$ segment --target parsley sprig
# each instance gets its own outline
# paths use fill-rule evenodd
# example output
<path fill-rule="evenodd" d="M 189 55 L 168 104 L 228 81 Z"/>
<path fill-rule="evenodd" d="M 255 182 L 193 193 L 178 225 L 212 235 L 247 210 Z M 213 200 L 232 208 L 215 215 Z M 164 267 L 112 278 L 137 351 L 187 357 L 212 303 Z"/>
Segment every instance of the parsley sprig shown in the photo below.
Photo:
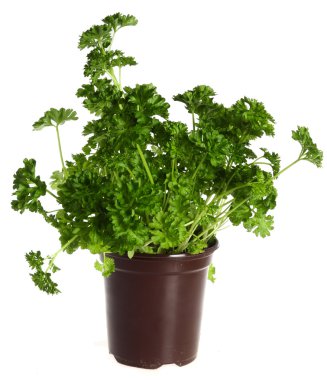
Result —
<path fill-rule="evenodd" d="M 72 253 L 79 248 L 87 249 L 93 254 L 112 252 L 132 258 L 135 253 L 141 252 L 150 254 L 187 252 L 197 254 L 210 245 L 218 232 L 229 225 L 243 225 L 245 229 L 261 237 L 269 236 L 274 226 L 272 211 L 276 205 L 277 193 L 275 182 L 279 176 L 296 163 L 306 160 L 321 168 L 323 155 L 313 141 L 306 126 L 292 132 L 292 138 L 302 146 L 298 158 L 282 169 L 279 155 L 263 147 L 257 153 L 252 142 L 264 136 L 274 136 L 274 120 L 261 102 L 244 96 L 228 107 L 218 102 L 214 91 L 210 86 L 201 85 L 177 95 L 173 99 L 184 104 L 189 115 L 185 122 L 169 120 L 169 103 L 159 94 L 154 84 L 138 84 L 132 87 L 122 85 L 122 69 L 136 64 L 135 59 L 113 48 L 116 33 L 123 27 L 137 25 L 135 16 L 117 13 L 103 19 L 102 24 L 93 26 L 80 36 L 78 48 L 87 50 L 84 74 L 87 80 L 77 91 L 77 97 L 81 98 L 84 106 L 95 117 L 82 128 L 87 142 L 80 152 L 65 162 L 62 151 L 59 130 L 66 123 L 77 119 L 77 113 L 71 109 L 49 109 L 33 126 L 36 131 L 50 126 L 55 128 L 61 165 L 61 169 L 51 173 L 51 188 L 37 175 L 35 159 L 25 159 L 23 167 L 17 170 L 14 179 L 13 209 L 20 212 L 30 211 L 41 214 L 59 232 L 61 247 L 54 255 L 43 258 L 39 251 L 26 253 L 26 259 L 33 271 L 31 275 L 35 285 L 47 293 L 55 294 L 60 291 L 51 277 L 59 268 L 54 264 L 59 252 Z M 95 268 L 108 277 L 115 269 L 113 258 L 103 254 L 101 260 L 96 260 Z M 51 211 L 45 210 L 42 201 L 45 196 L 51 196 L 58 202 L 58 209 Z M 210 266 L 209 277 L 214 282 L 214 267 Z"/>

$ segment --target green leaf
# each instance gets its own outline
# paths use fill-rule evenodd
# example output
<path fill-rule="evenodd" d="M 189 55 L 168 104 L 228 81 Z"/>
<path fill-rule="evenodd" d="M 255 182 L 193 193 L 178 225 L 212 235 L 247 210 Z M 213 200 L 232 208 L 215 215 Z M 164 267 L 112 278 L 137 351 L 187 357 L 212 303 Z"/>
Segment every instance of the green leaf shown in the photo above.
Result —
<path fill-rule="evenodd" d="M 77 115 L 75 111 L 71 109 L 67 109 L 61 108 L 59 110 L 54 108 L 49 109 L 51 110 L 46 111 L 42 117 L 37 121 L 33 124 L 34 131 L 35 130 L 40 130 L 44 128 L 44 127 L 53 126 L 55 127 L 63 124 L 68 121 L 72 120 L 76 120 L 78 119 Z"/>
<path fill-rule="evenodd" d="M 102 263 L 97 260 L 96 260 L 94 264 L 94 268 L 99 271 L 102 272 L 103 268 L 103 263 Z"/>
<path fill-rule="evenodd" d="M 51 176 L 51 180 L 50 185 L 54 190 L 58 190 L 58 189 L 63 182 L 64 184 L 65 176 L 63 171 L 54 171 Z"/>
<path fill-rule="evenodd" d="M 236 226 L 243 222 L 247 221 L 251 216 L 252 214 L 251 209 L 248 204 L 244 203 L 243 204 L 239 204 L 240 202 L 235 201 L 232 205 L 231 209 L 231 213 L 229 216 L 229 218 L 232 224 Z M 235 210 L 232 209 L 236 208 L 235 209 Z"/>
<path fill-rule="evenodd" d="M 29 264 L 30 268 L 35 270 L 35 272 L 30 274 L 31 277 L 34 283 L 40 290 L 45 292 L 49 294 L 56 294 L 60 293 L 58 286 L 52 279 L 51 274 L 43 270 L 42 267 L 44 263 L 44 259 L 41 255 L 40 251 L 35 252 L 31 251 L 25 255 L 26 260 Z M 60 269 L 54 265 L 52 267 L 52 273 L 54 273 Z M 51 258 L 46 258 L 49 259 Z"/>
<path fill-rule="evenodd" d="M 259 148 L 264 152 L 264 158 L 265 158 L 270 162 L 273 172 L 274 175 L 278 174 L 280 170 L 280 158 L 278 154 L 274 152 L 270 153 L 267 149 L 263 148 Z"/>
<path fill-rule="evenodd" d="M 130 260 L 131 259 L 132 259 L 135 253 L 135 251 L 133 250 L 129 251 L 128 250 L 127 254 Z"/>
<path fill-rule="evenodd" d="M 108 16 L 103 19 L 104 25 L 96 25 L 81 34 L 78 47 L 81 49 L 88 48 L 96 48 L 98 47 L 102 49 L 108 48 L 112 42 L 113 34 L 118 31 L 121 27 L 136 25 L 138 20 L 133 16 L 129 15 L 123 15 L 120 13 L 116 13 L 116 14 Z"/>
<path fill-rule="evenodd" d="M 93 49 L 87 56 L 88 60 L 84 68 L 84 74 L 86 77 L 89 76 L 93 82 L 98 80 L 100 76 L 101 76 L 109 72 L 114 67 L 123 67 L 128 65 L 132 66 L 137 64 L 134 58 L 129 56 L 125 56 L 123 52 L 118 50 L 110 51 L 103 51 L 100 49 Z"/>
<path fill-rule="evenodd" d="M 145 121 L 147 116 L 150 117 L 155 115 L 160 116 L 166 119 L 169 117 L 168 111 L 169 105 L 163 97 L 157 93 L 157 88 L 152 84 L 137 85 L 133 88 L 129 87 L 125 87 L 124 89 L 126 93 L 126 100 L 135 107 L 135 115 L 138 120 L 142 122 Z"/>
<path fill-rule="evenodd" d="M 56 273 L 56 272 L 61 270 L 59 267 L 53 264 L 51 268 L 52 273 Z"/>
<path fill-rule="evenodd" d="M 213 103 L 213 97 L 216 95 L 214 91 L 211 87 L 203 85 L 199 85 L 201 86 L 196 86 L 193 90 L 184 92 L 183 94 L 174 95 L 173 100 L 181 102 L 185 104 L 187 110 L 191 113 L 201 114 L 203 110 L 209 108 Z"/>
<path fill-rule="evenodd" d="M 203 252 L 207 246 L 208 246 L 206 241 L 200 240 L 191 240 L 188 244 L 186 251 L 191 254 L 198 254 L 203 253 Z"/>
<path fill-rule="evenodd" d="M 308 128 L 303 126 L 296 129 L 298 130 L 292 131 L 292 137 L 294 140 L 299 142 L 302 148 L 300 154 L 299 159 L 308 161 L 312 163 L 318 167 L 322 167 L 323 156 L 323 152 L 317 148 L 317 145 L 313 141 L 310 135 Z"/>
<path fill-rule="evenodd" d="M 80 37 L 78 46 L 81 50 L 85 48 L 94 48 L 98 47 L 102 48 L 106 48 L 111 45 L 112 41 L 112 28 L 108 25 L 95 25 L 86 31 L 82 33 Z"/>
<path fill-rule="evenodd" d="M 214 283 L 216 279 L 215 275 L 216 271 L 215 267 L 212 263 L 209 265 L 208 274 L 208 279 L 213 283 Z"/>
<path fill-rule="evenodd" d="M 243 144 L 258 137 L 262 137 L 264 134 L 268 136 L 274 136 L 274 119 L 266 110 L 263 103 L 256 101 L 258 100 L 247 98 L 249 97 L 243 97 L 234 104 L 230 109 L 231 122 L 239 128 L 240 138 Z"/>
<path fill-rule="evenodd" d="M 31 269 L 40 269 L 44 263 L 44 260 L 41 255 L 41 252 L 39 251 L 35 252 L 31 251 L 25 255 L 26 260 L 28 263 Z"/>
<path fill-rule="evenodd" d="M 37 270 L 35 273 L 31 274 L 30 275 L 34 283 L 40 290 L 52 295 L 60 293 L 60 291 L 58 288 L 58 284 L 53 281 L 50 273 L 47 273 L 41 270 Z"/>
<path fill-rule="evenodd" d="M 10 203 L 13 209 L 22 213 L 27 210 L 32 212 L 36 212 L 43 213 L 44 211 L 39 198 L 46 194 L 46 183 L 42 181 L 39 176 L 36 176 L 35 171 L 36 161 L 33 159 L 23 159 L 24 167 L 18 169 L 14 175 L 13 188 L 15 190 L 13 194 L 16 198 Z"/>
<path fill-rule="evenodd" d="M 120 29 L 120 28 L 128 26 L 135 26 L 138 22 L 138 20 L 134 16 L 127 14 L 129 15 L 122 15 L 121 13 L 118 13 L 105 17 L 102 21 L 109 26 L 116 32 Z"/>
<path fill-rule="evenodd" d="M 118 86 L 113 85 L 112 81 L 106 78 L 101 78 L 103 79 L 93 80 L 93 84 L 87 84 L 78 89 L 76 95 L 85 99 L 83 102 L 84 106 L 92 113 L 99 115 L 103 114 L 104 111 L 110 110 L 114 110 L 119 108 L 120 101 L 122 96 L 122 92 L 116 87 Z M 91 126 L 94 122 L 90 122 Z"/>
<path fill-rule="evenodd" d="M 151 239 L 154 243 L 159 245 L 162 250 L 168 250 L 178 246 L 179 244 L 183 242 L 186 236 L 187 232 L 185 225 L 185 221 L 182 214 L 175 213 L 174 214 L 172 210 L 168 212 L 161 211 L 156 214 L 149 226 L 151 229 Z"/>
<path fill-rule="evenodd" d="M 266 237 L 270 235 L 270 232 L 273 228 L 273 224 L 274 220 L 272 215 L 267 215 L 260 212 L 258 212 L 252 217 L 244 222 L 244 226 L 249 232 L 253 232 L 256 236 Z"/>
<path fill-rule="evenodd" d="M 101 272 L 104 277 L 109 277 L 115 270 L 115 266 L 114 259 L 109 257 L 107 257 L 104 253 L 103 260 L 105 261 L 101 262 L 97 260 L 94 264 L 95 269 Z"/>
<path fill-rule="evenodd" d="M 93 229 L 89 232 L 88 236 L 89 240 L 87 246 L 87 247 L 92 254 L 95 254 L 103 252 L 108 250 L 108 246 L 104 243 L 102 237 Z"/>

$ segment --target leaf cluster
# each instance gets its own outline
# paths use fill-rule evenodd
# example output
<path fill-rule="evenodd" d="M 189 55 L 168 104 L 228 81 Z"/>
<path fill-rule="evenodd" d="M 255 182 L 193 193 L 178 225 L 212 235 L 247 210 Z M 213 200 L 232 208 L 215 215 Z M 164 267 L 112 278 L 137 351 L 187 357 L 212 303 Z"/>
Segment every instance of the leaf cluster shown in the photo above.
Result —
<path fill-rule="evenodd" d="M 302 145 L 298 160 L 281 170 L 280 156 L 264 147 L 256 151 L 253 142 L 264 136 L 274 136 L 274 119 L 266 110 L 264 104 L 254 99 L 243 97 L 228 107 L 218 102 L 215 92 L 210 86 L 201 85 L 176 95 L 173 99 L 184 104 L 188 114 L 185 121 L 171 121 L 169 114 L 170 104 L 161 96 L 153 83 L 122 86 L 121 69 L 128 65 L 135 65 L 136 61 L 119 50 L 112 49 L 115 34 L 121 27 L 136 25 L 137 21 L 134 16 L 115 14 L 104 19 L 102 24 L 93 26 L 80 36 L 79 49 L 88 49 L 84 71 L 87 81 L 77 91 L 77 97 L 81 98 L 84 106 L 95 117 L 82 128 L 87 141 L 81 152 L 64 162 L 62 155 L 58 128 L 66 122 L 78 119 L 73 109 L 50 109 L 33 126 L 35 131 L 51 125 L 56 128 L 62 169 L 51 174 L 53 194 L 35 172 L 35 160 L 25 159 L 23 168 L 18 169 L 14 178 L 14 198 L 11 207 L 20 212 L 27 210 L 39 213 L 58 230 L 63 251 L 71 253 L 80 248 L 89 250 L 93 254 L 112 252 L 130 257 L 139 252 L 151 254 L 188 252 L 197 255 L 213 242 L 217 233 L 228 224 L 239 225 L 258 236 L 269 236 L 274 226 L 272 211 L 276 205 L 277 193 L 275 181 L 281 173 L 298 161 L 307 160 L 320 168 L 322 161 L 322 153 L 313 142 L 307 128 L 299 127 L 291 136 Z M 42 271 L 43 260 L 39 252 L 30 252 L 26 257 L 29 264 L 36 271 L 31 277 L 40 289 L 53 293 L 57 291 L 56 284 L 50 282 L 49 271 Z M 95 268 L 108 277 L 114 270 L 114 259 L 104 254 L 102 261 L 95 261 Z M 40 199 L 47 194 L 56 198 L 58 209 L 50 212 L 44 210 Z M 49 259 L 52 270 L 58 251 Z M 210 267 L 209 278 L 214 282 L 214 268 Z"/>
<path fill-rule="evenodd" d="M 42 268 L 46 260 L 41 256 L 41 252 L 39 251 L 35 252 L 31 251 L 25 255 L 26 260 L 31 268 L 35 272 L 30 274 L 30 275 L 34 283 L 40 290 L 52 295 L 60 293 L 58 288 L 58 284 L 53 281 L 50 274 L 56 272 L 61 269 L 51 263 L 45 271 Z"/>

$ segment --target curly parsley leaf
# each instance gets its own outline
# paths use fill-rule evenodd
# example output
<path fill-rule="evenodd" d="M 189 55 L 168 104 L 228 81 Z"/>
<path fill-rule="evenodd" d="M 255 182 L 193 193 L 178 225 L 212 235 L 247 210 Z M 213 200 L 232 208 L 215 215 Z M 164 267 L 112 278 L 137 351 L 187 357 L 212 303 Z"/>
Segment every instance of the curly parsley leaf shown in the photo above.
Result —
<path fill-rule="evenodd" d="M 109 277 L 115 270 L 115 266 L 114 259 L 105 255 L 103 257 L 103 262 L 101 262 L 97 260 L 94 264 L 95 269 L 101 272 L 104 277 Z"/>
<path fill-rule="evenodd" d="M 41 252 L 39 251 L 35 252 L 31 251 L 25 255 L 26 260 L 31 268 L 32 269 L 39 269 L 43 267 L 44 261 L 43 257 L 41 256 Z"/>
<path fill-rule="evenodd" d="M 300 143 L 302 149 L 301 150 L 299 157 L 300 160 L 306 160 L 312 163 L 318 167 L 322 167 L 323 156 L 323 152 L 317 148 L 317 145 L 313 141 L 310 135 L 309 131 L 307 127 L 299 126 L 296 131 L 292 131 L 292 138 Z"/>
<path fill-rule="evenodd" d="M 40 130 L 44 128 L 44 127 L 53 126 L 55 127 L 63 124 L 68 121 L 72 120 L 76 120 L 78 119 L 76 111 L 75 111 L 71 109 L 59 108 L 61 109 L 50 108 L 50 110 L 45 112 L 43 116 L 37 121 L 33 124 L 34 131 L 35 130 Z"/>
<path fill-rule="evenodd" d="M 42 269 L 45 259 L 41 255 L 40 251 L 35 252 L 31 251 L 25 255 L 26 260 L 28 263 L 31 269 L 35 270 L 35 272 L 30 274 L 31 277 L 35 285 L 41 290 L 49 294 L 57 294 L 61 292 L 58 288 L 58 284 L 53 281 L 51 277 L 51 274 L 46 271 Z M 52 273 L 54 273 L 60 269 L 54 265 L 52 267 Z"/>
<path fill-rule="evenodd" d="M 274 175 L 276 175 L 279 173 L 280 169 L 280 157 L 277 153 L 273 152 L 269 152 L 266 148 L 260 148 L 264 153 L 263 157 L 267 159 L 268 160 L 270 164 Z"/>
<path fill-rule="evenodd" d="M 117 14 L 110 15 L 106 17 L 102 20 L 105 24 L 109 25 L 114 31 L 115 32 L 117 32 L 120 28 L 128 26 L 133 26 L 137 25 L 138 21 L 135 16 L 131 15 L 123 15 L 120 13 L 115 13 Z"/>
<path fill-rule="evenodd" d="M 81 50 L 85 48 L 93 48 L 97 47 L 106 48 L 111 45 L 112 41 L 112 31 L 109 25 L 95 25 L 86 31 L 82 33 L 80 37 L 78 46 Z"/>
<path fill-rule="evenodd" d="M 59 171 L 57 170 L 52 173 L 51 178 L 50 187 L 51 185 L 52 189 L 57 190 L 59 189 L 61 184 L 63 184 L 63 183 L 65 179 L 65 175 L 63 171 Z"/>
<path fill-rule="evenodd" d="M 90 84 L 85 84 L 77 90 L 76 96 L 79 97 L 84 98 L 83 104 L 90 112 L 95 114 L 98 116 L 102 115 L 104 112 L 110 109 L 115 109 L 119 106 L 122 94 L 120 90 L 115 86 L 113 85 L 111 80 L 106 78 L 95 80 Z"/>
<path fill-rule="evenodd" d="M 145 116 L 153 116 L 157 115 L 167 119 L 169 115 L 168 113 L 169 105 L 163 97 L 157 93 L 157 88 L 152 84 L 137 85 L 133 88 L 129 87 L 125 87 L 124 89 L 126 93 L 126 100 L 135 107 L 135 115 L 138 120 L 142 122 L 146 120 Z"/>
<path fill-rule="evenodd" d="M 38 270 L 34 273 L 30 274 L 32 279 L 34 283 L 40 290 L 52 295 L 60 293 L 60 291 L 58 288 L 58 284 L 54 282 L 51 278 L 51 274 L 43 271 L 42 270 Z"/>
<path fill-rule="evenodd" d="M 116 14 L 108 16 L 103 19 L 104 24 L 92 26 L 91 28 L 81 34 L 79 41 L 79 45 L 78 45 L 80 49 L 89 48 L 94 48 L 99 47 L 102 49 L 108 48 L 112 44 L 113 34 L 117 32 L 121 28 L 127 26 L 132 26 L 137 24 L 137 20 L 134 16 L 128 15 L 123 15 L 120 13 L 116 13 Z"/>
<path fill-rule="evenodd" d="M 24 167 L 18 169 L 14 176 L 13 189 L 14 187 L 14 191 L 13 195 L 17 198 L 11 202 L 11 205 L 14 210 L 22 213 L 27 210 L 34 212 L 38 212 L 42 213 L 44 210 L 39 199 L 41 197 L 45 195 L 47 187 L 45 182 L 41 181 L 40 177 L 36 175 L 35 171 L 36 163 L 35 159 L 23 159 Z"/>
<path fill-rule="evenodd" d="M 273 224 L 274 220 L 272 215 L 268 215 L 263 213 L 259 211 L 259 212 L 254 213 L 256 214 L 250 218 L 243 223 L 244 227 L 249 231 L 253 232 L 256 236 L 266 237 L 270 235 L 271 230 L 273 230 Z"/>
<path fill-rule="evenodd" d="M 215 266 L 212 263 L 209 265 L 208 272 L 208 278 L 213 284 L 216 280 L 215 274 L 216 272 Z"/>
<path fill-rule="evenodd" d="M 173 100 L 178 101 L 184 103 L 187 110 L 191 113 L 201 114 L 203 110 L 205 110 L 213 104 L 213 97 L 216 95 L 214 91 L 211 87 L 203 85 L 199 85 L 201 86 L 196 86 L 193 90 L 184 92 L 184 93 L 173 96 Z"/>
<path fill-rule="evenodd" d="M 234 124 L 239 130 L 240 140 L 243 144 L 255 139 L 264 135 L 270 136 L 274 136 L 274 119 L 266 110 L 263 104 L 257 100 L 246 97 L 244 97 L 239 100 L 230 108 L 232 125 Z"/>
<path fill-rule="evenodd" d="M 117 67 L 121 68 L 128 65 L 132 66 L 137 64 L 134 58 L 129 56 L 125 56 L 123 52 L 118 50 L 110 51 L 101 51 L 101 49 L 93 49 L 87 56 L 88 60 L 84 68 L 84 75 L 92 78 L 92 81 L 95 81 L 112 69 L 110 68 Z"/>

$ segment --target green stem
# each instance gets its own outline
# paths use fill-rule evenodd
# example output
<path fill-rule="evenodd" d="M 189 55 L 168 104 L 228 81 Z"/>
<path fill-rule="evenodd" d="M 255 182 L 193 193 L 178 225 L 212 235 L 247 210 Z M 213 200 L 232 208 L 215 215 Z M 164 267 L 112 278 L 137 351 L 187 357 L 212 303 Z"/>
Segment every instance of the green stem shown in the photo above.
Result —
<path fill-rule="evenodd" d="M 59 131 L 59 127 L 57 124 L 55 127 L 56 131 L 57 139 L 59 150 L 60 158 L 62 166 L 62 169 L 64 173 L 66 172 L 66 168 L 64 162 L 62 150 L 60 136 Z"/>
<path fill-rule="evenodd" d="M 226 224 L 228 220 L 228 216 L 238 208 L 244 204 L 244 203 L 250 199 L 250 197 L 248 197 L 231 209 L 229 208 L 227 208 L 224 212 L 225 215 L 219 218 L 218 222 L 213 226 L 212 231 L 211 233 L 207 235 L 207 240 L 209 239 L 218 232 L 218 231 L 222 229 L 222 227 Z M 222 215 L 223 213 L 219 214 Z"/>
<path fill-rule="evenodd" d="M 272 166 L 271 163 L 256 161 L 258 162 L 253 162 L 249 165 L 255 165 L 253 164 L 258 165 L 267 165 Z"/>
<path fill-rule="evenodd" d="M 46 211 L 47 214 L 57 212 L 63 210 L 61 209 L 54 209 L 56 210 Z"/>
<path fill-rule="evenodd" d="M 166 206 L 167 198 L 168 200 L 167 187 L 167 181 L 165 181 L 164 193 L 163 200 L 162 209 L 165 210 Z"/>
<path fill-rule="evenodd" d="M 149 180 L 152 185 L 154 185 L 154 181 L 151 173 L 145 158 L 143 153 L 139 145 L 140 144 L 136 144 L 137 149 L 143 164 L 147 173 Z"/>
<path fill-rule="evenodd" d="M 186 248 L 189 241 L 192 237 L 198 225 L 202 218 L 205 214 L 207 210 L 207 204 L 202 211 L 196 216 L 188 232 L 188 237 L 178 246 L 177 251 L 178 252 L 183 252 Z"/>
<path fill-rule="evenodd" d="M 208 154 L 205 154 L 200 161 L 200 162 L 197 167 L 194 173 L 193 174 L 191 179 L 194 180 L 199 170 L 207 155 Z"/>
<path fill-rule="evenodd" d="M 251 165 L 255 163 L 261 159 L 265 157 L 264 156 L 263 154 L 262 156 L 258 157 L 251 163 L 249 164 Z"/>
<path fill-rule="evenodd" d="M 122 89 L 122 85 L 121 70 L 121 66 L 119 66 L 119 88 Z"/>
<path fill-rule="evenodd" d="M 57 201 L 58 199 L 58 198 L 54 193 L 47 189 L 46 188 L 46 192 L 56 199 Z"/>
<path fill-rule="evenodd" d="M 223 218 L 223 219 L 227 219 L 228 216 L 237 209 L 250 199 L 252 197 L 248 197 L 244 199 L 234 207 L 231 209 L 230 207 L 228 210 L 225 214 Z"/>
<path fill-rule="evenodd" d="M 290 168 L 294 165 L 298 163 L 298 162 L 302 160 L 302 158 L 300 154 L 299 158 L 284 168 L 278 173 L 274 176 L 274 179 L 278 178 L 281 174 Z"/>
<path fill-rule="evenodd" d="M 135 180 L 135 177 L 133 173 L 127 165 L 123 165 L 123 166 L 129 173 L 131 177 Z"/>
<path fill-rule="evenodd" d="M 172 180 L 174 183 L 174 179 L 175 177 L 174 176 L 175 162 L 177 160 L 173 159 L 171 165 L 172 169 L 171 174 Z"/>
<path fill-rule="evenodd" d="M 121 90 L 121 86 L 118 80 L 117 79 L 117 78 L 112 67 L 105 71 L 109 74 L 109 75 L 113 81 L 117 88 Z"/>
<path fill-rule="evenodd" d="M 226 205 L 230 205 L 230 204 L 233 200 L 233 199 L 231 200 L 226 202 L 220 206 L 219 205 L 219 209 L 222 211 L 217 215 L 218 221 L 215 223 L 210 225 L 207 229 L 203 231 L 198 235 L 196 235 L 194 240 L 198 240 L 203 236 L 208 234 L 210 230 L 211 230 L 215 231 L 218 225 L 222 225 L 224 223 L 221 223 L 221 219 L 225 219 L 225 217 L 221 217 L 221 215 L 222 215 L 228 210 L 229 206 L 223 210 L 223 209 Z M 207 236 L 208 239 L 211 234 Z"/>
<path fill-rule="evenodd" d="M 48 272 L 53 266 L 53 264 L 55 260 L 59 253 L 60 253 L 66 249 L 75 239 L 76 241 L 77 236 L 75 236 L 71 239 L 65 244 L 56 252 L 52 255 L 51 259 L 47 268 L 45 272 Z"/>
<path fill-rule="evenodd" d="M 255 182 L 249 182 L 243 185 L 240 185 L 226 191 L 220 194 L 218 198 L 217 199 L 219 200 L 225 197 L 226 197 L 231 194 L 235 191 L 258 183 L 258 181 L 253 181 Z"/>

